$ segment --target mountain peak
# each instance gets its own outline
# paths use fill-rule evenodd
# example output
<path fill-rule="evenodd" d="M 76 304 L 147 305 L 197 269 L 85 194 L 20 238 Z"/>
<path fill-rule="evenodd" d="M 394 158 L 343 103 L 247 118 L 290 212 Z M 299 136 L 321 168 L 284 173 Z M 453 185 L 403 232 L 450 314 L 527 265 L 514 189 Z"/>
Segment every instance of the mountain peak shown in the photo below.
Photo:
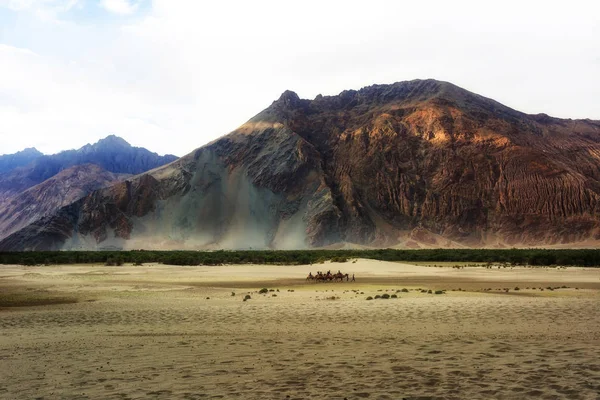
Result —
<path fill-rule="evenodd" d="M 17 153 L 25 155 L 28 155 L 41 156 L 44 154 L 42 153 L 34 147 L 29 147 Z"/>
<path fill-rule="evenodd" d="M 293 107 L 301 101 L 300 97 L 295 92 L 290 90 L 285 90 L 282 94 L 278 100 L 275 102 L 280 103 L 281 103 L 286 106 L 290 106 Z"/>
<path fill-rule="evenodd" d="M 113 134 L 109 135 L 105 138 L 101 139 L 97 142 L 96 142 L 94 146 L 101 145 L 119 146 L 124 147 L 132 147 L 127 141 L 120 137 Z"/>
<path fill-rule="evenodd" d="M 20 151 L 10 154 L 0 155 L 0 157 L 16 157 L 21 156 L 38 157 L 43 155 L 43 153 L 42 153 L 34 147 L 29 147 Z"/>
<path fill-rule="evenodd" d="M 357 90 L 351 89 L 343 91 L 336 95 L 325 96 L 321 95 L 316 96 L 314 100 L 301 99 L 295 92 L 287 90 L 264 112 L 259 113 L 253 120 L 270 120 L 277 117 L 287 119 L 293 117 L 295 112 L 299 110 L 314 112 L 337 112 L 342 110 L 363 109 L 382 106 L 387 107 L 427 105 L 426 104 L 447 106 L 452 105 L 465 111 L 480 113 L 491 113 L 512 120 L 522 118 L 524 114 L 491 99 L 477 94 L 449 82 L 432 79 L 416 79 L 408 81 L 401 81 L 389 84 L 375 84 L 363 87 Z"/>
<path fill-rule="evenodd" d="M 12 154 L 0 155 L 0 173 L 8 172 L 14 169 L 28 164 L 33 161 L 39 157 L 44 155 L 35 148 L 31 147 L 18 152 Z"/>

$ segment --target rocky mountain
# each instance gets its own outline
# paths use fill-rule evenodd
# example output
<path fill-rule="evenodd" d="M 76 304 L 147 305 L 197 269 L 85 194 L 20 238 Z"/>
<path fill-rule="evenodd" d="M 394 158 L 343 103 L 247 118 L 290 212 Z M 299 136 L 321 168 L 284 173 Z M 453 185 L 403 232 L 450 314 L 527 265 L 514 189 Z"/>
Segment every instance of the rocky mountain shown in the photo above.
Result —
<path fill-rule="evenodd" d="M 42 156 L 43 154 L 34 148 L 27 148 L 23 150 L 14 154 L 0 155 L 0 173 L 5 173 L 10 171 L 18 167 L 24 166 L 32 162 L 37 158 Z"/>
<path fill-rule="evenodd" d="M 96 165 L 90 164 L 72 166 L 60 172 L 54 176 L 37 185 L 32 187 L 13 197 L 0 209 L 0 239 L 46 216 L 94 191 L 131 176 L 127 174 L 117 174 L 107 171 Z"/>
<path fill-rule="evenodd" d="M 320 96 L 307 101 L 287 91 L 277 101 L 235 131 L 170 164 L 93 193 L 20 230 L 0 242 L 0 249 L 199 248 L 295 248 L 328 246 L 417 247 L 589 246 L 600 243 L 600 121 L 555 119 L 546 115 L 527 115 L 446 82 L 417 80 L 345 91 L 336 96 Z"/>
<path fill-rule="evenodd" d="M 126 140 L 114 135 L 110 135 L 94 144 L 88 144 L 77 150 L 68 150 L 51 157 L 60 162 L 62 166 L 89 163 L 95 164 L 110 172 L 132 174 L 139 174 L 176 160 L 178 157 L 171 155 L 167 155 L 161 156 L 146 149 L 132 146 Z"/>
<path fill-rule="evenodd" d="M 143 148 L 134 147 L 121 138 L 111 135 L 93 144 L 88 144 L 79 149 L 65 151 L 52 155 L 44 155 L 37 157 L 30 163 L 5 173 L 0 173 L 0 208 L 10 198 L 54 176 L 61 171 L 74 166 L 88 163 L 97 165 L 108 172 L 130 174 L 138 174 L 174 161 L 178 157 L 171 155 L 160 156 Z"/>

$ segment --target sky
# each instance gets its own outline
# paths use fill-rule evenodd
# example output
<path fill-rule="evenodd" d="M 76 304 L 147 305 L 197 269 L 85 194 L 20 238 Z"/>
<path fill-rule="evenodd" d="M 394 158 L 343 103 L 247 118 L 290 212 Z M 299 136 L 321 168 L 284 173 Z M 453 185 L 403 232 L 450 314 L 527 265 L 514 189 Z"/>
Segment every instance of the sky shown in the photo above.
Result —
<path fill-rule="evenodd" d="M 274 0 L 221 0 L 217 1 L 173 0 L 0 0 L 0 154 L 10 154 L 30 146 L 48 154 L 89 144 L 114 133 L 131 143 L 161 154 L 169 153 L 181 156 L 235 129 L 274 101 L 288 88 L 303 98 L 314 98 L 317 94 L 334 95 L 346 89 L 358 89 L 367 85 L 428 78 L 444 80 L 528 113 L 546 113 L 555 117 L 600 119 L 600 4 L 596 1 L 486 1 L 316 0 L 290 1 Z"/>

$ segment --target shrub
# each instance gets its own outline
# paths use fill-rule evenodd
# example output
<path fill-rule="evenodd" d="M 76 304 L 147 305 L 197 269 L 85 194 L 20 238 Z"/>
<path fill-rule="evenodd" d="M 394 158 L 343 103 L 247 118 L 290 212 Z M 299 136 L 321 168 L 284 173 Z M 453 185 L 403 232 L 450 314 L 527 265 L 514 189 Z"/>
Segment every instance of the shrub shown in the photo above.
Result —
<path fill-rule="evenodd" d="M 139 250 L 129 251 L 94 252 L 83 251 L 29 252 L 25 254 L 0 252 L 0 264 L 22 264 L 26 263 L 35 265 L 44 264 L 47 258 L 53 264 L 92 263 L 105 263 L 108 257 L 114 259 L 118 257 L 129 263 L 139 261 L 145 263 L 159 263 L 175 265 L 208 265 L 265 263 L 275 265 L 292 265 L 323 262 L 329 260 L 355 262 L 358 257 L 388 261 L 417 261 L 428 262 L 439 267 L 438 262 L 454 262 L 455 267 L 465 268 L 457 262 L 465 262 L 467 266 L 482 265 L 486 268 L 499 268 L 520 265 L 530 268 L 538 266 L 552 266 L 563 269 L 568 265 L 595 267 L 600 266 L 600 249 L 567 250 L 519 249 L 488 250 L 480 249 L 457 249 L 405 250 L 380 249 L 376 250 L 321 250 L 299 251 L 216 251 L 212 252 L 184 251 L 143 251 Z"/>
<path fill-rule="evenodd" d="M 243 301 L 247 301 L 247 300 L 251 299 L 251 297 L 248 293 L 246 296 L 245 294 Z"/>
<path fill-rule="evenodd" d="M 514 288 L 515 291 L 519 291 L 520 289 L 518 286 Z"/>
<path fill-rule="evenodd" d="M 369 296 L 365 299 L 368 300 L 373 300 L 373 297 L 371 296 Z"/>
<path fill-rule="evenodd" d="M 231 295 L 232 297 L 236 295 L 236 293 L 235 292 L 231 292 Z"/>
<path fill-rule="evenodd" d="M 377 295 L 373 298 L 378 299 L 382 298 L 381 297 L 380 295 Z"/>
<path fill-rule="evenodd" d="M 432 294 L 432 290 L 428 290 L 427 292 L 428 294 Z"/>
<path fill-rule="evenodd" d="M 443 294 L 444 294 L 444 291 L 440 290 L 436 290 L 435 293 L 436 295 Z"/>
<path fill-rule="evenodd" d="M 386 293 L 385 293 L 381 295 L 381 298 L 384 299 L 389 299 L 390 297 L 390 295 Z"/>
<path fill-rule="evenodd" d="M 332 257 L 331 260 L 333 262 L 344 263 L 348 261 L 348 258 L 346 257 L 340 256 L 342 257 Z"/>
<path fill-rule="evenodd" d="M 270 291 L 266 288 L 261 288 L 263 289 L 260 289 L 258 293 L 260 294 L 264 294 L 269 292 Z"/>
<path fill-rule="evenodd" d="M 396 298 L 399 297 L 395 294 L 392 294 L 391 297 L 392 298 Z"/>
<path fill-rule="evenodd" d="M 410 292 L 409 291 L 408 289 L 404 288 L 401 290 L 401 292 L 406 293 Z"/>

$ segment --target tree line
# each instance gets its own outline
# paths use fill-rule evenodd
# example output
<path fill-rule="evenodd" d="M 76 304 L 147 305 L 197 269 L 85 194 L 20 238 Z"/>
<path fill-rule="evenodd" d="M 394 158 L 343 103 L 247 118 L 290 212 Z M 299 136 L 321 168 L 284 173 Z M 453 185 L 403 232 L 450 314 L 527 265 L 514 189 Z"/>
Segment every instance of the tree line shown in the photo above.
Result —
<path fill-rule="evenodd" d="M 272 250 L 166 251 L 144 250 L 118 251 L 55 251 L 33 252 L 0 252 L 0 264 L 41 265 L 72 264 L 90 264 L 121 265 L 125 263 L 141 264 L 146 263 L 160 263 L 170 265 L 192 266 L 197 265 L 248 264 L 303 265 L 312 264 L 328 261 L 344 262 L 355 258 L 362 258 L 389 261 L 422 262 L 453 262 L 500 263 L 518 265 L 545 266 L 563 265 L 595 267 L 600 266 L 600 250 L 592 249 L 562 249 L 558 250 L 540 249 L 431 249 L 411 250 L 377 249 L 375 250 Z"/>

